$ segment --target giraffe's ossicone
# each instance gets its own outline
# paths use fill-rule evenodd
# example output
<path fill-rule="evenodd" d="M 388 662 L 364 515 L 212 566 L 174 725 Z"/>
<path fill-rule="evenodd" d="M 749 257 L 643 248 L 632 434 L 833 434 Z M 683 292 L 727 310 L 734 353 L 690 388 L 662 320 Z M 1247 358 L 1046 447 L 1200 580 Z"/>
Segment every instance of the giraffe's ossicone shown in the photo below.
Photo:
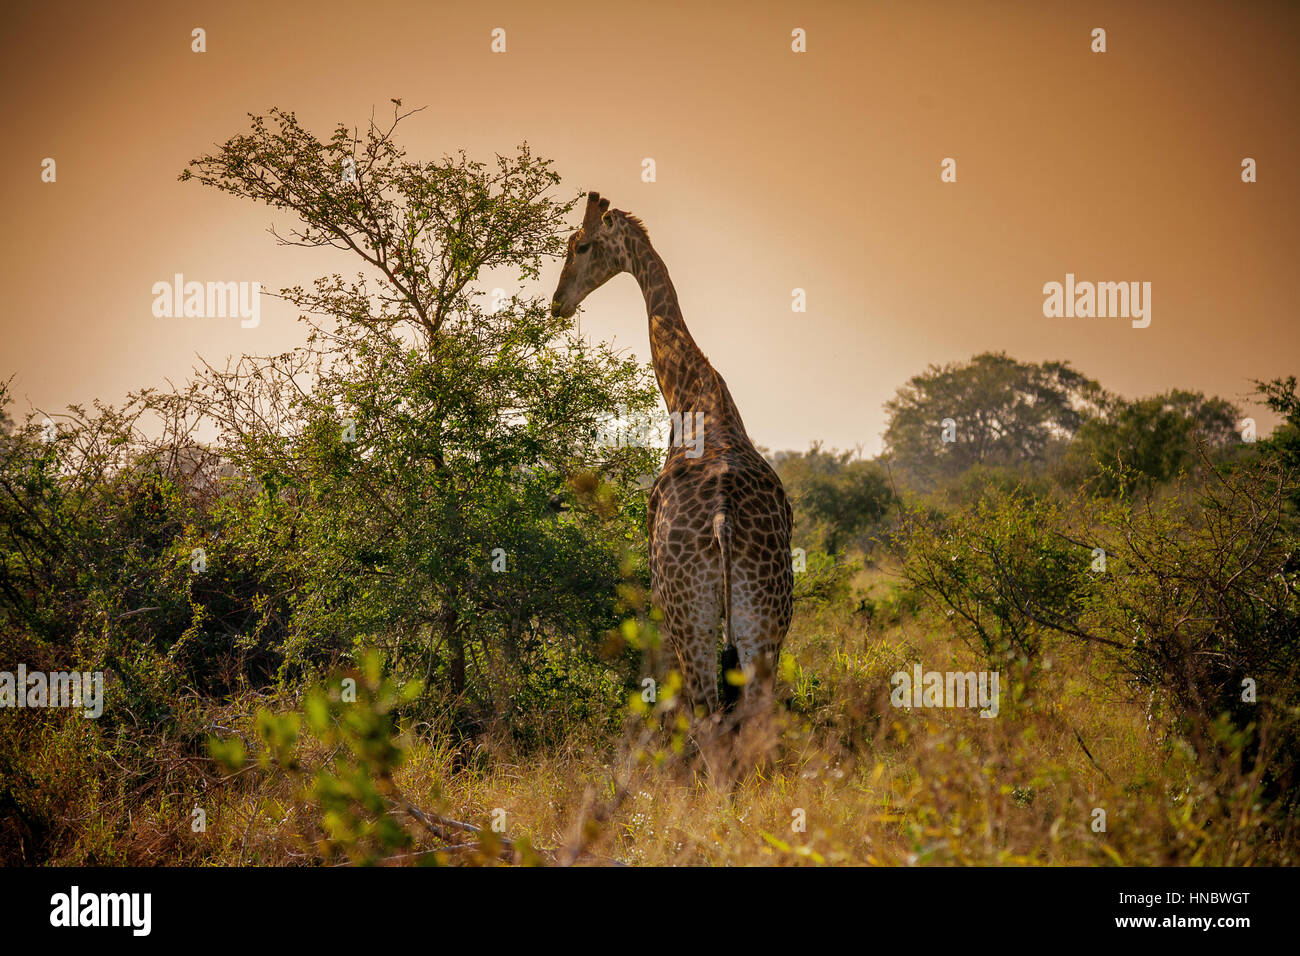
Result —
<path fill-rule="evenodd" d="M 652 599 L 662 612 L 664 634 L 679 663 L 690 704 L 711 713 L 719 708 L 719 633 L 726 633 L 725 657 L 745 675 L 744 697 L 767 700 L 779 651 L 792 614 L 791 509 L 778 476 L 750 440 L 726 384 L 695 343 L 686 326 L 667 270 L 639 219 L 613 208 L 595 192 L 589 194 L 583 224 L 569 239 L 566 260 L 551 304 L 554 315 L 570 318 L 587 295 L 623 271 L 633 274 L 642 289 L 649 319 L 652 362 L 671 420 L 689 434 L 676 434 L 650 493 L 648 520 Z"/>

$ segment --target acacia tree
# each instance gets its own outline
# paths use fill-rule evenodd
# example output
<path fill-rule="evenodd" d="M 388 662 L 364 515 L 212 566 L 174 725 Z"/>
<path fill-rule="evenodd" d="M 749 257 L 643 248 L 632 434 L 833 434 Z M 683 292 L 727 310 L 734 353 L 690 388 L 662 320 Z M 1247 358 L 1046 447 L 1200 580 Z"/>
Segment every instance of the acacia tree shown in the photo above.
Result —
<path fill-rule="evenodd" d="M 1044 461 L 1052 444 L 1068 440 L 1105 399 L 1100 386 L 1064 362 L 1021 363 L 1002 353 L 982 353 L 968 362 L 934 366 L 909 380 L 885 406 L 889 419 L 883 442 L 887 453 L 911 481 L 923 487 L 960 474 L 974 465 L 1019 465 Z M 944 441 L 946 422 L 950 440 Z"/>
<path fill-rule="evenodd" d="M 292 215 L 293 227 L 271 230 L 281 244 L 343 249 L 366 268 L 351 280 L 337 274 L 279 293 L 301 310 L 311 330 L 307 346 L 284 355 L 243 358 L 221 369 L 209 367 L 175 400 L 200 409 L 220 425 L 225 453 L 259 488 L 230 525 L 286 570 L 295 584 L 286 663 L 308 663 L 350 652 L 359 642 L 384 648 L 392 668 L 425 678 L 481 715 L 505 712 L 541 656 L 590 650 L 601 631 L 616 623 L 620 551 L 607 522 L 577 508 L 570 478 L 594 469 L 617 492 L 618 538 L 633 538 L 645 508 L 635 477 L 654 468 L 647 449 L 600 450 L 592 445 L 600 419 L 614 409 L 648 410 L 655 392 L 644 367 L 602 345 L 591 346 L 573 336 L 567 320 L 552 318 L 545 302 L 516 293 L 485 308 L 477 284 L 486 269 L 516 269 L 520 280 L 537 279 L 542 262 L 563 252 L 564 219 L 574 202 L 553 199 L 559 176 L 525 146 L 489 165 L 458 154 L 433 163 L 408 161 L 392 136 L 403 115 L 396 100 L 392 124 L 357 135 L 341 124 L 325 142 L 303 129 L 292 113 L 273 110 L 211 154 L 195 159 L 181 176 Z"/>

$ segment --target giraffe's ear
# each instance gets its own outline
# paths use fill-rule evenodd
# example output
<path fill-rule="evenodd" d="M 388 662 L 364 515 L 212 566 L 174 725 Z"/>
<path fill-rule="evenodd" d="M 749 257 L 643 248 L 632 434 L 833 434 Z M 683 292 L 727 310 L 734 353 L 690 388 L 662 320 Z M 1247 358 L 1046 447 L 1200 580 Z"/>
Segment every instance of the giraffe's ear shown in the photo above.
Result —
<path fill-rule="evenodd" d="M 612 226 L 613 221 L 612 216 L 610 212 L 607 211 L 603 213 L 601 218 L 602 224 L 607 227 Z"/>

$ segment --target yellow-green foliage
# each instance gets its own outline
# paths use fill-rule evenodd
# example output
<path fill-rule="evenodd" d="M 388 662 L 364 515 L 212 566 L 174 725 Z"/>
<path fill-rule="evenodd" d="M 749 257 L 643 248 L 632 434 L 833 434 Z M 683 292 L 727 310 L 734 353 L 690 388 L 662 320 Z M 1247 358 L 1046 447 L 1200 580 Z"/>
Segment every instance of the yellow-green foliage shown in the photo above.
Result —
<path fill-rule="evenodd" d="M 111 756 L 87 744 L 96 732 L 92 722 L 51 717 L 30 742 L 34 790 L 46 794 L 45 814 L 68 828 L 65 849 L 55 862 L 276 864 L 369 863 L 790 864 L 1295 864 L 1294 831 L 1265 818 L 1249 778 L 1207 777 L 1185 746 L 1148 718 L 1149 697 L 1118 692 L 1101 659 L 1083 650 L 1048 650 L 1032 682 L 1006 682 L 999 718 L 984 719 L 967 709 L 902 710 L 888 704 L 888 675 L 919 660 L 928 668 L 980 669 L 973 650 L 950 634 L 944 616 L 925 612 L 864 631 L 861 613 L 848 608 L 797 620 L 780 676 L 792 706 L 780 710 L 772 750 L 709 770 L 684 740 L 665 686 L 658 706 L 629 705 L 626 737 L 614 742 L 598 731 L 575 729 L 562 744 L 522 754 L 490 737 L 468 753 L 435 726 L 396 717 L 417 690 L 384 682 L 373 659 L 356 674 L 356 701 L 347 701 L 338 678 L 299 699 L 246 700 L 200 716 L 225 767 L 192 757 L 172 770 L 174 786 L 109 794 L 95 783 Z M 192 806 L 206 809 L 207 832 L 191 832 Z M 888 574 L 863 575 L 875 592 L 889 588 Z M 1106 832 L 1092 829 L 1099 808 L 1106 813 Z"/>

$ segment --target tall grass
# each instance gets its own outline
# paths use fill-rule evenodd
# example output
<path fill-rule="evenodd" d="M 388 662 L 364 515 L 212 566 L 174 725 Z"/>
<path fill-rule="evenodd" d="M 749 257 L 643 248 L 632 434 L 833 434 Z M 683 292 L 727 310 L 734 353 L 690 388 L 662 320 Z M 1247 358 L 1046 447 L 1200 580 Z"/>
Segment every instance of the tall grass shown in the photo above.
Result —
<path fill-rule="evenodd" d="M 622 738 L 585 724 L 548 743 L 524 746 L 490 733 L 470 749 L 394 704 L 380 708 L 370 694 L 351 706 L 332 699 L 322 724 L 352 720 L 345 707 L 379 707 L 399 746 L 387 756 L 364 752 L 380 726 L 355 721 L 351 731 L 325 739 L 304 730 L 275 739 L 274 717 L 301 713 L 308 697 L 240 695 L 219 706 L 193 698 L 184 703 L 177 730 L 165 739 L 89 740 L 100 732 L 92 722 L 51 712 L 16 738 L 27 748 L 28 792 L 42 795 L 24 818 L 42 820 L 43 833 L 5 832 L 5 856 L 19 860 L 38 843 L 51 849 L 48 862 L 68 864 L 419 864 L 548 863 L 670 865 L 965 864 L 1288 865 L 1296 863 L 1295 827 L 1266 818 L 1255 779 L 1208 776 L 1188 748 L 1150 716 L 1151 695 L 1127 691 L 1101 658 L 1079 648 L 1050 648 L 1033 676 L 1005 673 L 1000 713 L 992 720 L 961 708 L 901 709 L 889 704 L 889 675 L 918 661 L 929 670 L 978 670 L 983 666 L 940 613 L 917 607 L 889 570 L 860 571 L 850 600 L 800 611 L 781 668 L 782 698 L 768 739 L 723 734 L 712 748 L 685 744 L 670 709 L 628 715 Z M 358 792 L 347 775 L 359 767 L 375 793 Z M 340 826 L 336 813 L 355 800 L 349 826 Z M 219 740 L 213 761 L 204 741 Z"/>

